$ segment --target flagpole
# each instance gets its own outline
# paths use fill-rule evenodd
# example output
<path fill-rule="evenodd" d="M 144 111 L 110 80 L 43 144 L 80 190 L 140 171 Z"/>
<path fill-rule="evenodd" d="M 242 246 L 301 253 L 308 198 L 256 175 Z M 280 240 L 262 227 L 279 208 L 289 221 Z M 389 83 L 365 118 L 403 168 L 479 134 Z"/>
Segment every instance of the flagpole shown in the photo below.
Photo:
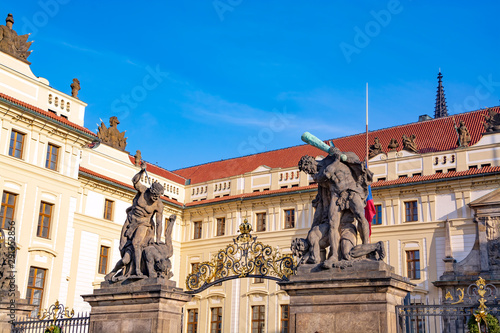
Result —
<path fill-rule="evenodd" d="M 368 139 L 368 83 L 366 83 L 366 155 L 365 157 L 366 165 L 368 168 L 368 156 L 369 152 Z"/>

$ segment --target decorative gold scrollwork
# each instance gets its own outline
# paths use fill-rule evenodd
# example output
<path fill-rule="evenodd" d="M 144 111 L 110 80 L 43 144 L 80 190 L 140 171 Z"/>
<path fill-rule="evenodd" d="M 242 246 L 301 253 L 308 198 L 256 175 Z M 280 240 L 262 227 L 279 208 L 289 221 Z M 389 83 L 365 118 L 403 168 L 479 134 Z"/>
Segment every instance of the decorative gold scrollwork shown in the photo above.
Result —
<path fill-rule="evenodd" d="M 229 279 L 248 277 L 249 276 L 266 278 L 276 280 L 287 280 L 290 275 L 294 274 L 296 267 L 296 262 L 292 255 L 284 255 L 280 254 L 279 250 L 270 246 L 257 241 L 257 237 L 252 237 L 251 233 L 252 229 L 246 218 L 239 228 L 241 234 L 233 239 L 233 244 L 227 245 L 225 249 L 221 249 L 210 261 L 203 262 L 198 266 L 198 270 L 188 275 L 186 279 L 186 287 L 193 293 L 201 291 L 214 284 Z"/>
<path fill-rule="evenodd" d="M 41 320 L 47 319 L 51 319 L 53 321 L 53 325 L 55 325 L 55 323 L 58 319 L 71 318 L 74 316 L 74 311 L 72 308 L 71 311 L 62 304 L 61 305 L 57 299 L 56 302 L 49 307 L 49 308 L 42 311 L 39 310 L 37 317 Z"/>
<path fill-rule="evenodd" d="M 450 303 L 453 305 L 458 304 L 464 302 L 464 288 L 458 288 L 457 290 L 460 292 L 459 299 L 457 302 Z M 453 301 L 453 298 L 452 299 Z"/>

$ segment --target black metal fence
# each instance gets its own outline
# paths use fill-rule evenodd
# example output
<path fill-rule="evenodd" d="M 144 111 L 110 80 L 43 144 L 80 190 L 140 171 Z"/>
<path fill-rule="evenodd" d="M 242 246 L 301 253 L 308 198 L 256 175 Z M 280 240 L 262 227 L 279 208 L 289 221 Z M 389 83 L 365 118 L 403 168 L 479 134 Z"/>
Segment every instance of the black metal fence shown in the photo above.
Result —
<path fill-rule="evenodd" d="M 88 333 L 89 329 L 90 317 L 87 313 L 83 313 L 70 318 L 58 319 L 54 322 L 53 320 L 41 320 L 34 318 L 27 317 L 25 318 L 18 318 L 16 322 L 15 320 L 12 325 L 12 333 L 44 333 L 47 327 L 54 324 L 57 326 L 61 328 L 61 332 L 68 333 Z"/>
<path fill-rule="evenodd" d="M 397 306 L 397 319 L 398 333 L 430 333 L 434 332 L 445 333 L 464 333 L 469 332 L 467 324 L 474 311 L 474 307 L 443 304 L 411 304 L 407 305 Z"/>
<path fill-rule="evenodd" d="M 432 304 L 410 303 L 410 294 L 405 300 L 404 305 L 396 306 L 397 327 L 398 333 L 466 333 L 470 332 L 469 327 L 477 332 L 483 332 L 488 333 L 497 332 L 500 328 L 498 319 L 500 318 L 500 299 L 497 298 L 497 288 L 492 284 L 488 283 L 480 277 L 477 281 L 471 284 L 467 287 L 459 288 L 447 292 L 444 298 L 436 303 Z"/>

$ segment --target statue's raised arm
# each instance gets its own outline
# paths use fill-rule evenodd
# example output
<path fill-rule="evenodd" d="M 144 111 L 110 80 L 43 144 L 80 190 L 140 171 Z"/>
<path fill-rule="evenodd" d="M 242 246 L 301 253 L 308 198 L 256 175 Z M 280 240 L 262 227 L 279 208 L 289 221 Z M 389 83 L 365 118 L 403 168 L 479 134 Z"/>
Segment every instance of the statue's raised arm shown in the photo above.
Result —
<path fill-rule="evenodd" d="M 132 178 L 132 182 L 135 189 L 139 192 L 145 192 L 147 189 L 147 187 L 140 183 L 141 178 L 144 173 L 146 173 L 147 176 L 146 170 L 147 166 L 146 162 L 142 161 L 141 164 L 141 168 L 139 172 Z"/>

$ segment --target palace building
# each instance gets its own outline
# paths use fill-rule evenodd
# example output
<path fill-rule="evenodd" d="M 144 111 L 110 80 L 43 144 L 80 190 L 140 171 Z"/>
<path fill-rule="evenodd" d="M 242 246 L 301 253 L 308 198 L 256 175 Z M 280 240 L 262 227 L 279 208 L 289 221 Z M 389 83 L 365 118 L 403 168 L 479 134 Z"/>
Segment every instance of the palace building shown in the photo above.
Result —
<path fill-rule="evenodd" d="M 90 306 L 80 297 L 97 288 L 121 256 L 118 247 L 121 229 L 135 193 L 130 179 L 139 171 L 139 155 L 133 156 L 126 151 L 126 142 L 112 117 L 110 128 L 101 123 L 100 134 L 85 128 L 85 103 L 77 97 L 78 87 L 69 94 L 53 89 L 48 80 L 32 74 L 25 50 L 8 49 L 0 40 L 0 156 L 1 228 L 15 227 L 17 247 L 16 278 L 21 296 L 41 308 L 47 308 L 57 300 L 76 311 L 90 311 Z M 371 242 L 384 241 L 387 251 L 386 262 L 395 268 L 396 273 L 410 278 L 416 287 L 411 296 L 416 303 L 441 298 L 441 290 L 432 284 L 454 265 L 447 267 L 444 258 L 459 264 L 477 244 L 475 208 L 498 197 L 500 178 L 500 133 L 485 130 L 485 117 L 493 124 L 500 106 L 448 116 L 440 74 L 435 118 L 422 117 L 422 121 L 369 132 L 368 142 L 372 145 L 368 168 L 375 174 L 372 187 L 376 213 L 372 226 Z M 236 238 L 241 223 L 247 219 L 259 241 L 279 249 L 281 253 L 291 253 L 290 244 L 295 237 L 305 238 L 310 227 L 314 211 L 311 203 L 317 192 L 317 186 L 309 176 L 298 170 L 297 163 L 304 154 L 319 158 L 326 154 L 308 144 L 168 171 L 152 164 L 147 165 L 148 177 L 141 180 L 146 186 L 152 181 L 160 182 L 166 188 L 162 200 L 165 206 L 164 217 L 178 215 L 173 233 L 174 255 L 172 259 L 174 276 L 177 286 L 186 289 L 186 276 Z M 287 332 L 288 296 L 274 281 L 258 278 L 242 278 L 221 283 L 197 294 L 184 310 L 184 332 L 203 332 L 210 327 L 222 327 L 222 332 L 249 332 L 253 328 L 263 328 L 262 332 Z M 329 138 L 341 151 L 352 151 L 365 160 L 365 133 L 339 138 Z"/>

